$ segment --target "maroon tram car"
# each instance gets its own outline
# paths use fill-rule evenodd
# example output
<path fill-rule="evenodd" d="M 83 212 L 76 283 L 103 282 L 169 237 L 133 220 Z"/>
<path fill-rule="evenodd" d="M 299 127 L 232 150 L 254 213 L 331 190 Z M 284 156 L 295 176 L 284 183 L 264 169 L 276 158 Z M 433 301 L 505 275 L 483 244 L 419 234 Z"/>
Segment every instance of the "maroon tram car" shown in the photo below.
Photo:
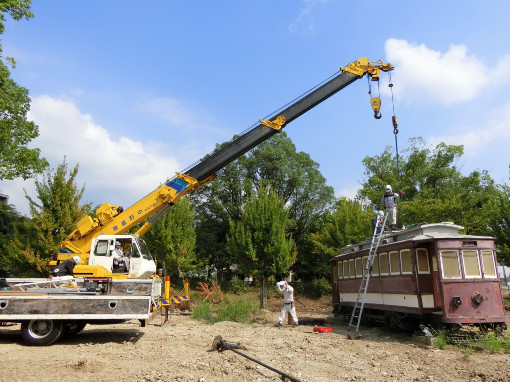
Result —
<path fill-rule="evenodd" d="M 380 320 L 390 327 L 411 330 L 421 323 L 439 327 L 457 329 L 463 325 L 476 325 L 481 328 L 498 330 L 506 328 L 503 300 L 499 278 L 497 272 L 495 239 L 491 237 L 458 234 L 464 228 L 449 222 L 441 223 L 417 225 L 402 231 L 388 233 L 383 235 L 372 265 L 372 270 L 364 303 L 362 318 Z M 357 298 L 363 273 L 368 257 L 371 239 L 359 244 L 347 246 L 342 253 L 331 260 L 334 313 L 347 315 L 351 313 Z"/>

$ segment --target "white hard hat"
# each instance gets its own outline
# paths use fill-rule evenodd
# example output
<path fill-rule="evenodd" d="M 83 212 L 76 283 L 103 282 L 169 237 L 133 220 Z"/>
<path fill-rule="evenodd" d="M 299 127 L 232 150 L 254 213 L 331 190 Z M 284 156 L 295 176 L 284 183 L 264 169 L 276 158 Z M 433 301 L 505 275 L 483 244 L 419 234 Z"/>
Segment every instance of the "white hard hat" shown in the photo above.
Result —
<path fill-rule="evenodd" d="M 377 215 L 382 216 L 384 216 L 384 212 L 380 210 L 377 212 Z"/>
<path fill-rule="evenodd" d="M 73 256 L 72 258 L 76 265 L 77 264 L 80 262 L 80 257 L 78 256 Z"/>
<path fill-rule="evenodd" d="M 385 189 L 387 190 L 385 191 L 392 191 L 392 189 L 390 185 L 386 185 Z"/>

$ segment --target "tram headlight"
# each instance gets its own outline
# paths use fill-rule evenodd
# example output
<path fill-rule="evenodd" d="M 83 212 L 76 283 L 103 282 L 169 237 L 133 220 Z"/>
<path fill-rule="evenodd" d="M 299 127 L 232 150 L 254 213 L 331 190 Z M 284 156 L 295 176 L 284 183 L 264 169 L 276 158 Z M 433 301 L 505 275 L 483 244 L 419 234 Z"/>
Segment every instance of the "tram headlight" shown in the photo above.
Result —
<path fill-rule="evenodd" d="M 458 296 L 454 296 L 452 299 L 452 303 L 457 307 L 461 306 L 462 305 L 462 301 L 460 297 Z"/>

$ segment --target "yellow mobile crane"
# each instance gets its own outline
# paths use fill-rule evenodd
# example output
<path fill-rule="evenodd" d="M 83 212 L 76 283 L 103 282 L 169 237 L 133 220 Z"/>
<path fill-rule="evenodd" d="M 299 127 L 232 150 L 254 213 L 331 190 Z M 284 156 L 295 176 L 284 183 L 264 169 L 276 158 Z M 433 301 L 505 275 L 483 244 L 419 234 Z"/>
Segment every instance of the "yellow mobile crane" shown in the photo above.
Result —
<path fill-rule="evenodd" d="M 216 172 L 262 142 L 278 132 L 289 123 L 366 74 L 373 81 L 379 81 L 381 71 L 387 72 L 393 69 L 392 65 L 386 64 L 379 60 L 370 62 L 368 58 L 362 58 L 341 68 L 338 73 L 321 85 L 304 94 L 282 111 L 266 120 L 260 120 L 260 124 L 239 137 L 220 150 L 210 155 L 190 168 L 177 175 L 127 209 L 105 203 L 96 210 L 97 219 L 86 215 L 78 221 L 77 227 L 61 244 L 61 248 L 56 261 L 52 262 L 53 265 L 77 255 L 81 257 L 81 262 L 74 269 L 75 276 L 126 278 L 147 278 L 156 272 L 156 266 L 145 243 L 141 238 L 164 212 L 185 195 L 212 181 Z M 129 260 L 129 267 L 116 269 L 112 254 L 117 242 L 121 244 L 124 254 Z M 372 97 L 371 102 L 375 118 L 380 118 L 380 97 Z M 147 220 L 135 234 L 129 236 L 128 231 Z"/>

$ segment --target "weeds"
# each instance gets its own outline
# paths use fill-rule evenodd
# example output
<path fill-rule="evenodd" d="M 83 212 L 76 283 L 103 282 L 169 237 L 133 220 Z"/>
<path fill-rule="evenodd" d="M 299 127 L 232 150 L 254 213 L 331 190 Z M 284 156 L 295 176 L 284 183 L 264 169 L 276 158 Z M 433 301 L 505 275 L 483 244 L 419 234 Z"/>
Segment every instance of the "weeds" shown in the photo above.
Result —
<path fill-rule="evenodd" d="M 433 343 L 435 348 L 444 349 L 449 344 L 457 345 L 462 348 L 463 353 L 466 357 L 470 355 L 472 350 L 485 350 L 494 353 L 502 351 L 505 353 L 510 354 L 510 338 L 498 334 L 493 332 L 489 333 L 485 333 L 481 332 L 477 333 L 473 333 L 472 337 L 468 338 L 463 338 L 462 342 L 458 342 L 450 336 L 448 330 L 440 330 L 438 331 L 434 331 L 434 339 Z"/>
<path fill-rule="evenodd" d="M 213 304 L 206 301 L 201 302 L 193 309 L 192 318 L 204 320 L 208 323 L 212 323 L 224 321 L 229 321 L 247 323 L 252 322 L 259 310 L 256 302 L 241 298 L 230 301 L 225 300 L 216 306 Z"/>
<path fill-rule="evenodd" d="M 213 305 L 214 304 L 204 301 L 203 301 L 193 308 L 191 316 L 194 319 L 209 321 L 211 320 L 211 309 Z"/>

